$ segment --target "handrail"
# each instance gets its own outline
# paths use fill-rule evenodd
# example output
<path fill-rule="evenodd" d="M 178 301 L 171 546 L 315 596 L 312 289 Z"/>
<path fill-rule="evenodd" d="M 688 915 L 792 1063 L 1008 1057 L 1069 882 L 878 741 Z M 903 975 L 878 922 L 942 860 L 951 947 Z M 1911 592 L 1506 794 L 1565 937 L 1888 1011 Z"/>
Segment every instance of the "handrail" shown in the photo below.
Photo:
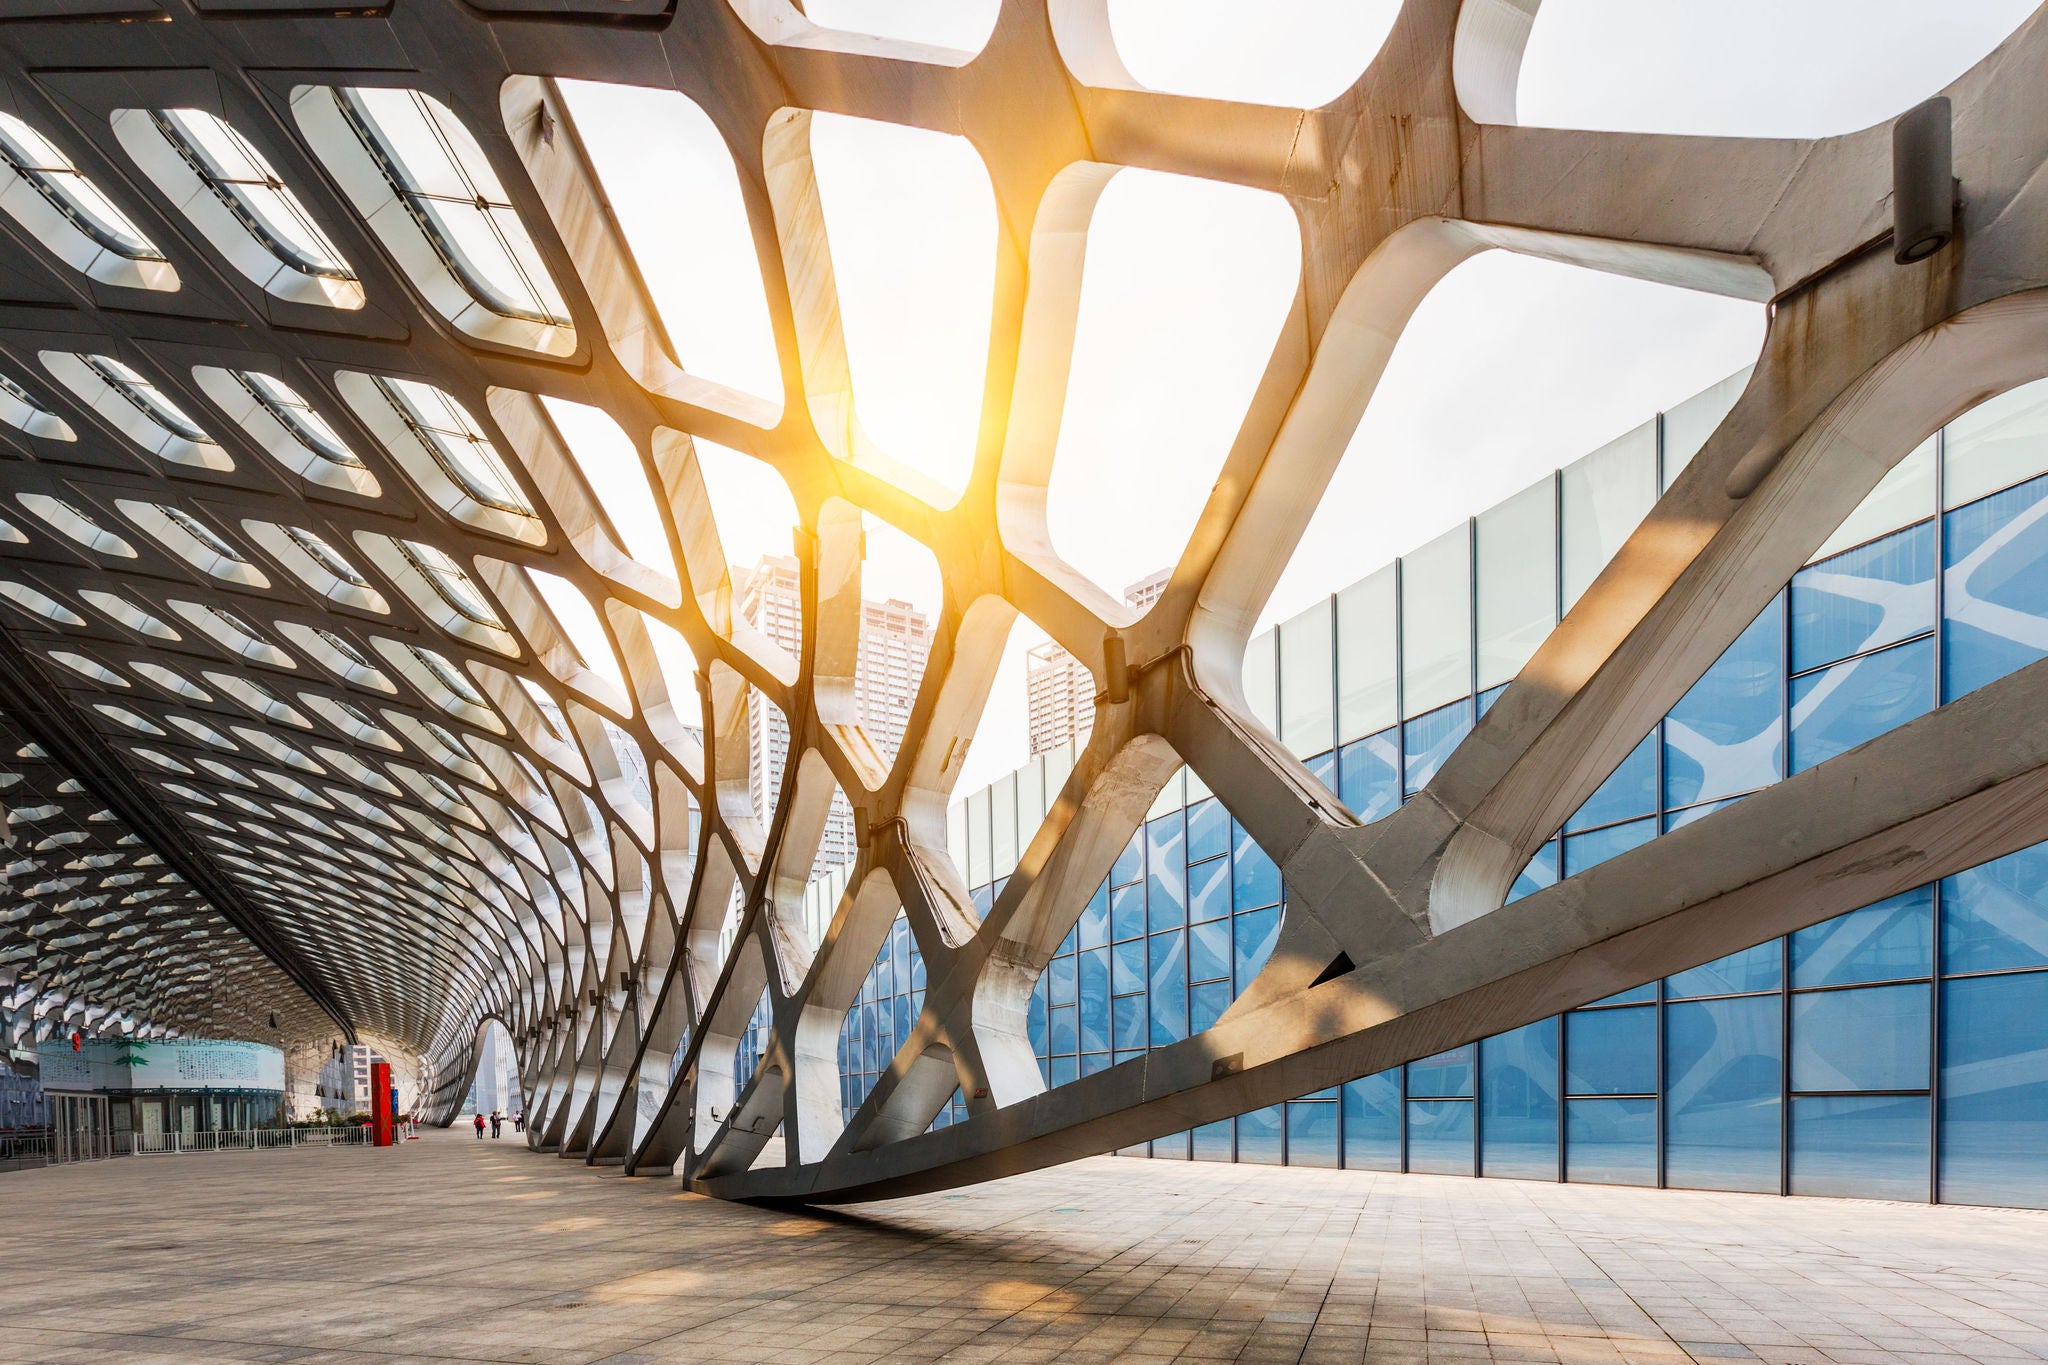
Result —
<path fill-rule="evenodd" d="M 149 1133 L 136 1132 L 129 1134 L 128 1152 L 133 1155 L 158 1155 L 213 1151 L 234 1151 L 321 1146 L 369 1145 L 371 1130 L 369 1125 L 351 1125 L 339 1127 L 239 1129 L 185 1133 L 176 1131 Z"/>
<path fill-rule="evenodd" d="M 0 1132 L 0 1170 L 15 1169 L 26 1166 L 49 1164 L 53 1158 L 54 1133 L 46 1127 L 33 1129 L 14 1129 Z"/>

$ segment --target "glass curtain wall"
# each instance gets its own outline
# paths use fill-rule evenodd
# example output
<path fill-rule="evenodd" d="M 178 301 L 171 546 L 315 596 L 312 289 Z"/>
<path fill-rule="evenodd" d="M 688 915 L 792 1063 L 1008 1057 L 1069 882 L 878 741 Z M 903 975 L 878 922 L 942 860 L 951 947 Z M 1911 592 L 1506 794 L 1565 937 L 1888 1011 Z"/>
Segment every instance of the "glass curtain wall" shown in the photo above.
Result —
<path fill-rule="evenodd" d="M 1816 926 L 1479 1043 L 1148 1145 L 1153 1156 L 2048 1207 L 2048 843 Z M 2048 380 L 2005 393 L 1958 419 L 1904 459 L 1531 862 L 1512 893 L 1523 896 L 1694 821 L 2048 654 Z M 1740 393 L 1739 374 L 1251 642 L 1245 683 L 1258 715 L 1362 821 L 1382 817 L 1423 786 L 1617 549 Z M 1049 1085 L 1061 1084 L 1208 1028 L 1265 963 L 1285 909 L 1277 868 L 1191 773 L 1171 782 L 1039 982 L 1029 1024 Z M 1016 774 L 1005 801 L 980 792 L 954 807 L 951 845 L 984 913 L 1042 812 L 1018 809 Z M 865 990 L 843 1054 L 851 1107 L 905 1030 L 867 1026 Z M 1035 758 L 1031 789 L 1056 797 L 1072 754 Z"/>

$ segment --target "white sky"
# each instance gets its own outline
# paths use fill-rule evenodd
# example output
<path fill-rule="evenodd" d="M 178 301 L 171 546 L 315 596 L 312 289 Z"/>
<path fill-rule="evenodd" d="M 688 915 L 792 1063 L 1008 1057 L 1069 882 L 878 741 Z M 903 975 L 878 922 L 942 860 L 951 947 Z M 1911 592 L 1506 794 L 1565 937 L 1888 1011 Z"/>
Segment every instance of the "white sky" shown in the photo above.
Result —
<path fill-rule="evenodd" d="M 1462 265 L 1425 300 L 1404 336 L 1318 513 L 1277 590 L 1265 622 L 1288 616 L 1751 361 L 1764 325 L 1758 306 L 1494 253 Z M 1286 205 L 1256 192 L 1127 171 L 1104 194 L 1093 222 L 1076 351 L 1050 503 L 1054 542 L 1072 563 L 1112 592 L 1173 560 L 1227 450 L 1291 292 L 1298 248 Z M 1524 123 L 1767 137 L 1842 132 L 1887 118 L 1953 80 L 2033 10 L 2022 0 L 1546 0 L 1532 35 L 1519 98 Z M 985 362 L 995 222 L 986 173 L 965 141 L 843 119 L 816 119 L 812 141 L 864 428 L 892 456 L 956 488 L 971 452 Z M 707 119 L 677 96 L 583 88 L 572 102 L 685 367 L 749 391 L 779 397 L 737 184 Z M 1375 52 L 1395 11 L 1392 0 L 1110 0 L 1112 25 L 1128 70 L 1157 89 L 1284 104 L 1321 102 L 1341 90 Z M 733 562 L 788 551 L 787 494 L 763 465 L 731 452 L 706 451 L 714 510 Z M 813 22 L 973 50 L 987 38 L 997 0 L 806 0 Z M 1025 621 L 1014 635 L 958 792 L 972 791 L 1026 758 L 1022 649 L 1043 636 Z M 937 606 L 931 557 L 906 537 L 871 528 L 867 593 Z"/>

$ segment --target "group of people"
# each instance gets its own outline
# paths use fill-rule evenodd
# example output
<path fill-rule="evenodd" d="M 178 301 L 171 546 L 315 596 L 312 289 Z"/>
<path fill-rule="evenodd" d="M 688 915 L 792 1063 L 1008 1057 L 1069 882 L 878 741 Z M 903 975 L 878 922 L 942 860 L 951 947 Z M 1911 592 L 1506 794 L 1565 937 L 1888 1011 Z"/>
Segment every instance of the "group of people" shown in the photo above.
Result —
<path fill-rule="evenodd" d="M 494 1110 L 487 1116 L 480 1112 L 474 1115 L 473 1124 L 476 1138 L 483 1139 L 487 1122 L 491 1137 L 495 1139 L 502 1137 L 502 1126 L 508 1117 L 500 1111 Z M 522 1108 L 509 1117 L 516 1132 L 523 1132 L 525 1128 L 525 1116 Z"/>

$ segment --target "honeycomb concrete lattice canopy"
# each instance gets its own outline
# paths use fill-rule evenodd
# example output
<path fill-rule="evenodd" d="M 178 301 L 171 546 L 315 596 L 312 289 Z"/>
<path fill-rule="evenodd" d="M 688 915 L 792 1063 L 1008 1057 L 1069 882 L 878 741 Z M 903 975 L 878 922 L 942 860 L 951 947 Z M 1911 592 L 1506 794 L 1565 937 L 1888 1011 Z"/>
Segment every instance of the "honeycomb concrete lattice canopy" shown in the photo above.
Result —
<path fill-rule="evenodd" d="M 2048 15 L 2037 14 L 1949 88 L 1896 162 L 1892 125 L 1810 142 L 1522 128 L 1513 89 L 1539 0 L 1406 0 L 1380 50 L 1346 91 L 1314 110 L 1227 103 L 1146 89 L 1118 56 L 1107 0 L 1003 0 L 978 53 L 822 28 L 790 0 L 265 0 L 14 0 L 0 29 L 0 559 L 10 901 L 0 912 L 0 984 L 19 1031 L 237 1031 L 316 1049 L 361 1031 L 419 1054 L 428 1117 L 453 1116 L 490 1020 L 514 1039 L 537 1146 L 732 1197 L 850 1201 L 978 1182 L 1179 1131 L 1437 1052 L 1808 925 L 2048 836 L 2048 664 L 2034 664 L 1696 823 L 1503 907 L 1515 875 L 1898 461 L 1951 417 L 2048 369 Z M 1423 791 L 1364 825 L 1255 718 L 1241 677 L 1246 645 L 1413 310 L 1455 265 L 1490 248 L 1767 303 L 1766 342 L 1732 410 Z M 1140 616 L 1060 558 L 1046 516 L 1092 212 L 1125 167 L 1195 177 L 1279 195 L 1299 225 L 1301 268 L 1286 322 L 1166 587 Z M 985 165 L 999 221 L 982 418 L 965 489 L 942 492 L 862 428 L 810 142 L 818 111 L 965 137 Z M 1184 766 L 1280 867 L 1287 911 L 1269 962 L 1213 1028 L 1050 1089 L 1026 1033 L 1031 987 L 1161 790 Z M 572 79 L 679 92 L 729 151 L 758 259 L 784 399 L 744 392 L 682 364 L 573 115 Z M 947 851 L 947 812 L 1010 629 L 1021 614 L 1082 660 L 1097 684 L 1094 729 L 986 914 Z M 926 668 L 895 754 L 863 732 L 857 700 L 867 523 L 878 520 L 928 549 L 944 583 Z M 746 620 L 705 469 L 714 446 L 777 476 L 795 503 L 802 645 L 791 653 Z M 915 1027 L 849 1118 L 836 1049 L 842 1021 L 900 914 L 928 971 Z M 802 901 L 836 795 L 852 807 L 857 853 L 843 897 L 814 936 Z M 750 705 L 788 723 L 773 808 L 757 808 Z M 599 480 L 569 413 L 606 414 L 631 452 Z M 1952 166 L 1954 232 L 1892 242 L 1899 186 L 1938 228 Z M 933 1128 L 958 1092 L 968 1118 Z"/>

